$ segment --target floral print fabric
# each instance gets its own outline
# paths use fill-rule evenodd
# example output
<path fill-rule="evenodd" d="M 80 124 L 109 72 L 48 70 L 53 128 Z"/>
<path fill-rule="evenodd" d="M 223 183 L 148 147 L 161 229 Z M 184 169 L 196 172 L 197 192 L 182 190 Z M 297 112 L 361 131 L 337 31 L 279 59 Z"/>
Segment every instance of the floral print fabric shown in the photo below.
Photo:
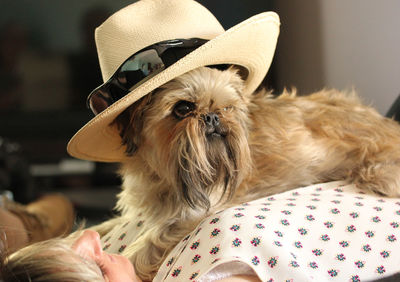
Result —
<path fill-rule="evenodd" d="M 190 234 L 177 245 L 162 265 L 154 281 L 210 281 L 211 277 L 223 266 L 236 274 L 255 274 L 263 281 L 366 281 L 381 278 L 400 271 L 400 199 L 385 198 L 363 193 L 353 185 L 342 182 L 332 182 L 301 188 L 264 198 L 221 211 L 207 218 Z"/>

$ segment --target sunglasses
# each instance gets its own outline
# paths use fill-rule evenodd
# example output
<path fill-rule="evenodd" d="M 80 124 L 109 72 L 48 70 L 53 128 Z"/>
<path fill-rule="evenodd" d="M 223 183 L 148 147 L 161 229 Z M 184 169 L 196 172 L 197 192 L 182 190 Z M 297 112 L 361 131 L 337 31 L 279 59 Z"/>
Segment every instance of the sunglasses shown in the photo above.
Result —
<path fill-rule="evenodd" d="M 147 47 L 137 52 L 128 58 L 117 70 L 108 81 L 98 87 L 90 93 L 87 99 L 87 107 L 96 115 L 98 114 L 146 81 L 162 71 L 208 41 L 209 40 L 195 38 L 189 39 L 178 39 L 163 41 Z"/>

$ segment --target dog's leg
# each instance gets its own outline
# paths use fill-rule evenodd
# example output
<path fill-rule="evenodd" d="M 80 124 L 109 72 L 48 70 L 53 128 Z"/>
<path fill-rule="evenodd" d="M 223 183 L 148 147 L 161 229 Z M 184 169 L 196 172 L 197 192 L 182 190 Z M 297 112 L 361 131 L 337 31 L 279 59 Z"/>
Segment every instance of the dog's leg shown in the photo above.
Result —
<path fill-rule="evenodd" d="M 395 160 L 388 158 L 387 161 L 377 162 L 370 162 L 354 170 L 351 176 L 353 180 L 360 188 L 368 190 L 373 192 L 379 194 L 391 197 L 400 197 L 400 159 Z"/>

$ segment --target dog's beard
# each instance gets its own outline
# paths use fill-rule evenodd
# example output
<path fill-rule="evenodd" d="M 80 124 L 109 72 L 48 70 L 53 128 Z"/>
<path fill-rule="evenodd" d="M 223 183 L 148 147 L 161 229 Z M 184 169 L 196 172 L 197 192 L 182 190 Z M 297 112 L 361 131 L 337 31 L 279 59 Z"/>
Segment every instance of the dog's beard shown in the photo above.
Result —
<path fill-rule="evenodd" d="M 241 181 L 240 169 L 243 165 L 242 162 L 247 158 L 246 154 L 247 143 L 241 137 L 246 133 L 231 129 L 226 137 L 216 134 L 205 135 L 205 127 L 203 123 L 193 118 L 187 125 L 186 129 L 180 133 L 180 135 L 172 146 L 176 148 L 176 158 L 172 161 L 177 163 L 171 166 L 177 168 L 176 185 L 181 188 L 183 198 L 191 208 L 200 207 L 208 209 L 210 205 L 209 195 L 215 191 L 218 196 L 218 200 L 229 199 L 232 195 L 236 187 Z"/>
<path fill-rule="evenodd" d="M 250 152 L 247 141 L 247 127 L 248 121 L 246 100 L 240 93 L 242 82 L 237 74 L 232 71 L 222 72 L 205 68 L 201 68 L 182 76 L 134 104 L 128 111 L 125 117 L 121 115 L 117 121 L 120 126 L 122 140 L 127 149 L 127 153 L 140 162 L 136 168 L 140 170 L 149 169 L 160 179 L 159 183 L 166 182 L 172 191 L 162 191 L 169 193 L 175 192 L 177 200 L 185 203 L 193 209 L 209 209 L 211 205 L 229 199 L 251 166 Z M 172 109 L 179 101 L 192 101 L 195 106 L 195 110 L 183 118 L 177 118 Z M 210 111 L 218 113 L 220 123 L 211 129 L 203 117 Z M 159 187 L 160 191 L 167 187 Z"/>

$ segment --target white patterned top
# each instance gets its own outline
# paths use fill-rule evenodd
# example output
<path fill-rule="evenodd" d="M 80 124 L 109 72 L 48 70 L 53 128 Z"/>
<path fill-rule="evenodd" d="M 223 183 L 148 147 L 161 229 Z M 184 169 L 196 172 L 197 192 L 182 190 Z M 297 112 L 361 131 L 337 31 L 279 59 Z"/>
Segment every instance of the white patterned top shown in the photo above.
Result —
<path fill-rule="evenodd" d="M 400 271 L 400 199 L 391 199 L 363 193 L 353 185 L 342 182 L 331 182 L 301 188 L 264 198 L 221 211 L 207 218 L 191 233 L 182 240 L 172 251 L 162 265 L 154 281 L 210 281 L 236 274 L 255 274 L 263 281 L 367 281 L 384 277 Z M 112 249 L 118 251 L 125 243 L 115 234 L 114 241 L 119 243 Z M 130 225 L 130 230 L 140 228 Z M 124 240 L 129 235 L 123 235 Z"/>

